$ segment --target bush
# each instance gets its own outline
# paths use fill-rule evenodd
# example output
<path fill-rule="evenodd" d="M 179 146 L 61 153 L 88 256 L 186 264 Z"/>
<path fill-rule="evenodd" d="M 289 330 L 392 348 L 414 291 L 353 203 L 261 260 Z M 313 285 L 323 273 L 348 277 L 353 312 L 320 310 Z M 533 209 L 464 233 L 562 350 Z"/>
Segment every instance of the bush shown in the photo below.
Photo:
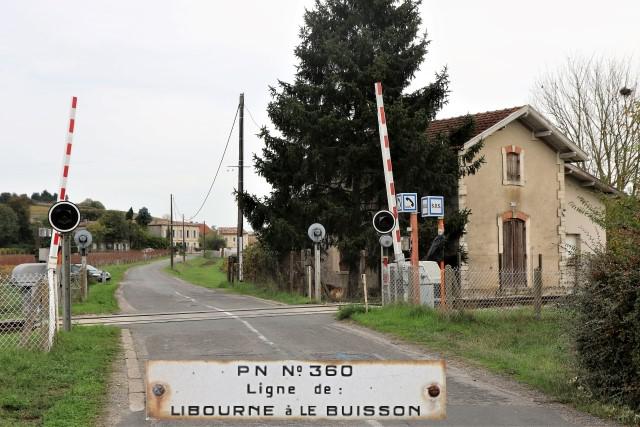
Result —
<path fill-rule="evenodd" d="M 640 245 L 640 200 L 625 196 L 606 203 L 606 215 L 591 211 L 597 221 L 606 227 L 608 240 L 606 248 L 597 248 L 595 255 L 589 257 L 586 264 L 586 278 L 576 292 L 574 329 L 579 373 L 578 381 L 590 395 L 606 402 L 626 405 L 635 411 L 640 411 L 640 253 L 637 249 Z"/>
<path fill-rule="evenodd" d="M 278 260 L 277 256 L 272 252 L 266 249 L 261 243 L 258 242 L 249 246 L 244 250 L 243 269 L 244 276 L 251 281 L 258 282 L 262 282 L 279 281 Z"/>

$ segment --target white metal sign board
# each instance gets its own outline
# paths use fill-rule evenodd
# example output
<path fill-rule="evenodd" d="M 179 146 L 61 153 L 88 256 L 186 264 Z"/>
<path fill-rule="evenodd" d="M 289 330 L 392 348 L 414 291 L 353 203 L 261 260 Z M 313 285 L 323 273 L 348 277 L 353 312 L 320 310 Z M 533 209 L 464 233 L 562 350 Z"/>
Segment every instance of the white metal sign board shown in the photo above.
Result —
<path fill-rule="evenodd" d="M 444 217 L 444 196 L 425 196 L 427 197 L 422 197 L 421 202 L 422 207 L 421 211 L 423 217 Z"/>
<path fill-rule="evenodd" d="M 291 419 L 303 420 L 326 419 L 340 420 L 357 419 L 443 419 L 446 413 L 445 363 L 437 360 L 399 361 L 300 361 L 293 360 L 273 361 L 170 361 L 152 360 L 146 362 L 146 406 L 148 418 L 166 420 L 176 419 L 205 420 L 228 419 Z"/>
<path fill-rule="evenodd" d="M 418 213 L 418 205 L 417 201 L 418 201 L 417 193 L 399 193 L 397 196 L 397 201 L 398 211 L 402 213 Z"/>

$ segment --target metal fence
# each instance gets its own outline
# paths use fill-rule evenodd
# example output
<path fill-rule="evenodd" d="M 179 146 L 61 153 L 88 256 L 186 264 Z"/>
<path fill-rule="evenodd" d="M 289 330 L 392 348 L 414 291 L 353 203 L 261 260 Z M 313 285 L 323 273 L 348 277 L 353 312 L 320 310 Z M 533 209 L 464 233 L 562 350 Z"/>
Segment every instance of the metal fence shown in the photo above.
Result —
<path fill-rule="evenodd" d="M 15 276 L 0 274 L 0 352 L 17 348 L 33 350 L 48 350 L 50 346 L 49 318 L 51 314 L 49 308 L 49 284 L 46 274 L 34 274 Z"/>
<path fill-rule="evenodd" d="M 558 271 L 546 271 L 537 268 L 531 271 L 485 270 L 474 270 L 466 268 L 457 269 L 447 266 L 442 273 L 437 267 L 422 266 L 415 268 L 407 264 L 396 265 L 392 264 L 383 271 L 382 294 L 383 304 L 403 303 L 418 304 L 433 307 L 452 309 L 501 308 L 529 305 L 538 309 L 544 304 L 557 301 L 571 294 L 574 286 L 576 275 L 571 272 L 562 274 Z"/>

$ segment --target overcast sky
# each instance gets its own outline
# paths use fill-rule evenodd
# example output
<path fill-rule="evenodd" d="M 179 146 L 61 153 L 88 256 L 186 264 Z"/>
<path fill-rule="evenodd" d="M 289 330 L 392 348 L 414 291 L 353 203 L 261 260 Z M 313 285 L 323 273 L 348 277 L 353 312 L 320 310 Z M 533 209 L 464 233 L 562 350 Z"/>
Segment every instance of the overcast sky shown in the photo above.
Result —
<path fill-rule="evenodd" d="M 68 188 L 71 200 L 78 202 L 88 197 L 102 201 L 108 208 L 121 209 L 148 207 L 155 217 L 169 213 L 169 193 L 174 192 L 179 212 L 190 218 L 200 206 L 219 162 L 238 102 L 239 93 L 244 91 L 246 106 L 258 124 L 270 126 L 265 110 L 269 97 L 267 88 L 279 79 L 291 82 L 295 63 L 294 52 L 305 7 L 312 7 L 312 1 L 166 1 L 162 0 L 40 1 L 2 1 L 0 14 L 0 190 L 30 194 L 43 189 L 57 192 L 71 95 L 78 96 L 77 122 Z M 529 103 L 534 82 L 543 71 L 560 66 L 567 55 L 640 56 L 640 2 L 636 0 L 582 1 L 538 0 L 534 2 L 427 0 L 421 7 L 423 22 L 432 42 L 425 62 L 414 83 L 414 88 L 428 84 L 436 70 L 449 66 L 452 94 L 440 117 L 497 109 Z M 196 219 L 220 226 L 235 225 L 237 212 L 232 195 L 238 172 L 226 166 L 238 164 L 237 135 L 235 131 L 226 158 L 207 204 Z M 262 148 L 255 125 L 247 113 L 245 124 L 245 156 L 249 159 Z M 250 169 L 245 170 L 245 190 L 264 195 L 269 187 Z"/>

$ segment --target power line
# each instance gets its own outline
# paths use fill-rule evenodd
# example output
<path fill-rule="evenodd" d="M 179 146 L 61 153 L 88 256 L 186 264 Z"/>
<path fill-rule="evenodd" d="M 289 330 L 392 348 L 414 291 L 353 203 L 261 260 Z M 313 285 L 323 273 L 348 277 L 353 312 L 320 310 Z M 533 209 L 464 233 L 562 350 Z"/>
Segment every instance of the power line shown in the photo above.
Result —
<path fill-rule="evenodd" d="M 173 198 L 173 202 L 174 208 L 176 212 L 177 213 L 179 217 L 181 214 L 181 212 L 177 204 L 176 198 L 174 194 Z"/>
<path fill-rule="evenodd" d="M 235 126 L 236 120 L 238 116 L 239 106 L 236 110 L 234 118 L 223 153 L 220 160 L 219 164 L 213 179 L 206 195 L 201 205 L 194 215 L 187 220 L 190 221 L 196 217 L 200 212 L 204 206 L 209 196 L 214 185 L 218 175 L 231 138 L 233 130 Z"/>
<path fill-rule="evenodd" d="M 258 129 L 259 130 L 261 130 L 263 126 L 258 125 L 251 112 L 245 103 L 245 108 L 247 111 L 251 119 L 254 124 Z"/>

